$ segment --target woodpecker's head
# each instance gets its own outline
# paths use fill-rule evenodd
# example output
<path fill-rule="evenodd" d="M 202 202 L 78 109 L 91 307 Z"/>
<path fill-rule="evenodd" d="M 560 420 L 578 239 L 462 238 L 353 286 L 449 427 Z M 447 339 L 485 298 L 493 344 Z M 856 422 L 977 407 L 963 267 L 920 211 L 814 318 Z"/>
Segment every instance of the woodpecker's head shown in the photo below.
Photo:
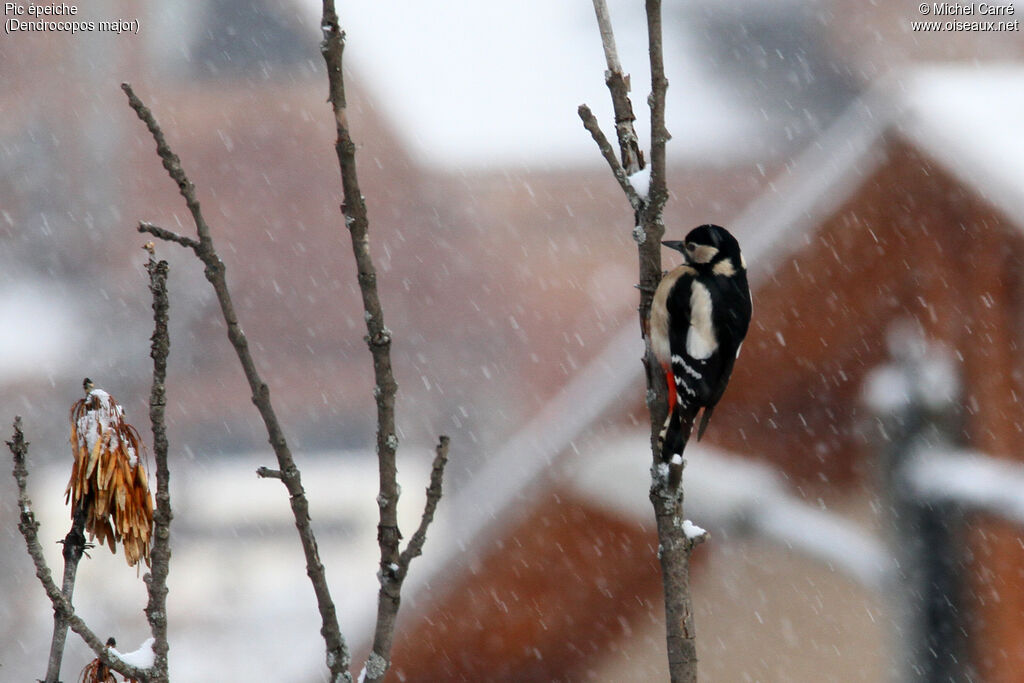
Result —
<path fill-rule="evenodd" d="M 687 263 L 699 271 L 709 271 L 716 275 L 731 276 L 747 268 L 738 243 L 734 236 L 724 228 L 711 224 L 705 224 L 691 230 L 683 241 L 662 241 L 663 245 L 681 252 Z"/>

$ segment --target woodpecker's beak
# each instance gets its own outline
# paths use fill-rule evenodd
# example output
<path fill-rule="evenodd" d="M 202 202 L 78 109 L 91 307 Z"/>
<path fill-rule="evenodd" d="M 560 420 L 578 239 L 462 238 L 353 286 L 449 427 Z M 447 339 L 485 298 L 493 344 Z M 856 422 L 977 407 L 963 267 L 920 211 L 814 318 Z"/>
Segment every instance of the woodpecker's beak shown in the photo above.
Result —
<path fill-rule="evenodd" d="M 687 255 L 684 241 L 678 241 L 670 240 L 668 241 L 662 241 L 662 245 L 675 250 L 681 253 L 686 259 Z"/>

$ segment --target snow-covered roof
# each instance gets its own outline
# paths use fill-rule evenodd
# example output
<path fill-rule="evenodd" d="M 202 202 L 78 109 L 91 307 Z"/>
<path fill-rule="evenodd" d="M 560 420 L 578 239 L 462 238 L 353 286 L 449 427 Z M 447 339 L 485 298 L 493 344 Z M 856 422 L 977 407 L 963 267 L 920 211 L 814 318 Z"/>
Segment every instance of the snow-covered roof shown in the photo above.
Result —
<path fill-rule="evenodd" d="M 923 65 L 890 75 L 857 100 L 818 140 L 810 145 L 771 185 L 769 191 L 752 202 L 732 224 L 749 263 L 759 265 L 750 274 L 753 287 L 766 279 L 789 250 L 801 247 L 812 230 L 859 186 L 886 157 L 884 134 L 900 135 L 1024 228 L 1024 64 L 976 65 Z"/>
<path fill-rule="evenodd" d="M 605 61 L 592 5 L 588 2 L 567 3 L 532 0 L 504 3 L 452 0 L 446 2 L 353 0 L 338 9 L 347 37 L 346 59 L 378 106 L 396 125 L 396 130 L 420 162 L 456 168 L 521 164 L 535 166 L 600 162 L 593 142 L 576 114 L 578 105 L 586 102 L 611 131 L 611 108 L 604 80 Z M 673 38 L 664 43 L 666 65 L 671 65 L 671 82 L 667 94 L 667 127 L 676 137 L 671 149 L 675 158 L 747 159 L 763 153 L 759 141 L 765 115 L 747 104 L 712 69 L 708 69 L 687 26 L 673 15 L 664 18 Z M 650 86 L 643 3 L 609 0 L 608 5 L 615 26 L 620 62 L 632 78 L 639 134 L 646 140 L 649 129 L 644 103 Z M 319 16 L 321 3 L 303 0 L 310 13 Z"/>
<path fill-rule="evenodd" d="M 898 125 L 900 130 L 961 181 L 1005 213 L 1020 226 L 1024 226 L 1024 65 L 1007 63 L 995 65 L 930 66 L 913 70 L 904 77 L 895 79 L 894 87 L 900 88 L 905 111 Z"/>

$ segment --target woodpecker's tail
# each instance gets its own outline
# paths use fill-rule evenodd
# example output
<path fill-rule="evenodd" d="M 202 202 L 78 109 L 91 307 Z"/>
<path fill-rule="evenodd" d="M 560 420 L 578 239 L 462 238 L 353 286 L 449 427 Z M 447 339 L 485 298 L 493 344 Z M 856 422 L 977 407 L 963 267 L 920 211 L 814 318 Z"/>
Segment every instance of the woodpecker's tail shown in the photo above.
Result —
<path fill-rule="evenodd" d="M 668 484 L 673 489 L 679 486 L 682 477 L 683 463 L 683 453 L 691 432 L 696 415 L 696 411 L 681 403 L 677 403 L 673 408 L 667 419 L 661 435 L 661 454 L 662 460 L 668 468 Z"/>
<path fill-rule="evenodd" d="M 707 427 L 715 406 L 707 406 L 703 409 L 700 423 L 698 428 L 697 437 L 697 441 L 701 440 Z"/>

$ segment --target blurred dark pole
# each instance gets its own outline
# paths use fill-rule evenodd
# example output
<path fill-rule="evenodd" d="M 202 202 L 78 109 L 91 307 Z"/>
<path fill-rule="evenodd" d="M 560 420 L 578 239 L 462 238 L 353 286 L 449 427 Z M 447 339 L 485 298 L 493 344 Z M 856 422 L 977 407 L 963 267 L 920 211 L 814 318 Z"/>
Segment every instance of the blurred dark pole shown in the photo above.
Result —
<path fill-rule="evenodd" d="M 894 565 L 889 591 L 895 626 L 894 651 L 895 680 L 901 682 L 952 682 L 968 680 L 965 616 L 962 611 L 963 513 L 956 505 L 929 501 L 911 486 L 907 473 L 912 460 L 960 445 L 963 432 L 960 423 L 960 387 L 956 367 L 946 349 L 928 342 L 913 324 L 897 323 L 889 330 L 889 362 L 873 371 L 866 382 L 865 400 L 874 414 L 882 501 L 881 512 Z"/>

